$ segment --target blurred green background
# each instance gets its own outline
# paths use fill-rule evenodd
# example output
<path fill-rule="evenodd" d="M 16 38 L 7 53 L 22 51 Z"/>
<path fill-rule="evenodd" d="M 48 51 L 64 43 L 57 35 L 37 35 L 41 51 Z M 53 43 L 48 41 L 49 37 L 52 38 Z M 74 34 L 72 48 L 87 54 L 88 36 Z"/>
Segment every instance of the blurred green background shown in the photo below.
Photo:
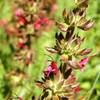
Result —
<path fill-rule="evenodd" d="M 4 29 L 1 25 L 0 30 L 0 100 L 6 100 L 7 96 L 8 98 L 11 93 L 13 89 L 13 95 L 15 95 L 15 94 L 24 96 L 25 100 L 28 98 L 28 100 L 30 100 L 31 96 L 35 94 L 36 95 L 40 95 L 38 94 L 42 91 L 36 87 L 35 88 L 34 79 L 40 79 L 42 74 L 43 69 L 46 67 L 46 63 L 45 63 L 48 58 L 45 54 L 49 54 L 45 49 L 44 47 L 49 45 L 52 46 L 54 42 L 54 33 L 58 31 L 57 28 L 52 28 L 50 32 L 46 33 L 38 39 L 36 43 L 32 46 L 36 49 L 37 55 L 37 57 L 34 64 L 31 64 L 27 70 L 26 71 L 29 78 L 26 79 L 22 78 L 22 76 L 19 75 L 7 78 L 6 79 L 7 74 L 15 68 L 17 67 L 19 68 L 24 65 L 19 64 L 13 57 L 13 51 L 11 48 L 11 46 L 9 40 L 7 40 L 7 35 L 4 31 Z M 88 32 L 78 31 L 78 35 L 79 34 L 86 37 L 85 42 L 84 42 L 82 47 L 86 47 L 93 48 L 93 53 L 98 53 L 98 55 L 91 60 L 86 66 L 86 68 L 84 72 L 76 71 L 76 74 L 81 85 L 82 91 L 81 90 L 81 95 L 87 95 L 89 96 L 90 94 L 90 99 L 88 100 L 100 100 L 100 76 L 98 79 L 95 85 L 94 84 L 95 81 L 97 77 L 98 73 L 100 73 L 100 0 L 89 0 L 89 6 L 87 10 L 87 18 L 93 18 L 95 21 L 95 26 L 90 30 Z M 73 4 L 74 4 L 73 0 L 57 0 L 57 6 L 58 8 L 56 12 L 55 13 L 55 18 L 57 21 L 62 20 L 62 12 L 64 8 L 69 9 L 72 7 L 73 9 Z M 0 19 L 7 19 L 9 20 L 11 16 L 11 1 L 13 0 L 0 0 Z M 93 91 L 92 92 L 88 92 L 90 91 L 93 86 L 94 85 Z M 16 85 L 17 81 L 19 83 Z M 23 76 L 23 77 L 27 77 L 27 76 Z M 20 78 L 20 76 L 21 77 L 21 81 Z M 11 85 L 14 84 L 14 86 Z M 15 85 L 14 83 L 15 81 Z"/>

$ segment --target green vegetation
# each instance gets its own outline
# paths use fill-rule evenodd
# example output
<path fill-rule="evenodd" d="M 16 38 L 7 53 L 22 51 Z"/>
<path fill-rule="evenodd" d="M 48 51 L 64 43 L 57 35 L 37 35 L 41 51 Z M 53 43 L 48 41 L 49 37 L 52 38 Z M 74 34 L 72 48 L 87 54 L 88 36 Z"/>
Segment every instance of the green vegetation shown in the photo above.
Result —
<path fill-rule="evenodd" d="M 14 52 L 15 52 L 15 50 L 12 46 L 16 47 L 15 41 L 17 40 L 15 37 L 11 39 L 10 37 L 10 40 L 4 29 L 5 25 L 3 26 L 2 27 L 2 22 L 0 22 L 0 100 L 8 100 L 9 97 L 16 96 L 16 94 L 19 96 L 23 96 L 23 100 L 31 100 L 32 96 L 35 95 L 37 96 L 40 95 L 41 91 L 34 83 L 34 80 L 39 79 L 41 79 L 41 77 L 43 74 L 43 69 L 47 67 L 46 62 L 47 59 L 50 59 L 49 54 L 45 49 L 46 46 L 53 46 L 54 42 L 54 38 L 55 32 L 60 31 L 56 28 L 58 27 L 50 27 L 50 31 L 46 32 L 43 31 L 43 35 L 42 35 L 37 39 L 32 40 L 32 42 L 33 52 L 35 49 L 35 53 L 33 59 L 34 59 L 34 63 L 30 63 L 29 66 L 27 66 L 17 60 L 16 60 Z M 75 71 L 77 77 L 79 82 L 82 89 L 80 93 L 81 95 L 89 97 L 88 98 L 88 100 L 100 100 L 100 6 L 100 0 L 89 0 L 89 6 L 87 12 L 88 19 L 93 18 L 95 22 L 95 24 L 93 28 L 83 34 L 84 33 L 82 30 L 78 30 L 77 33 L 85 38 L 86 36 L 85 41 L 82 46 L 82 47 L 89 48 L 93 48 L 92 54 L 98 54 L 93 58 L 92 58 L 86 66 L 84 72 L 79 71 Z M 12 17 L 12 8 L 11 8 L 13 0 L 0 0 L 0 20 L 3 19 L 10 21 Z M 62 12 L 64 8 L 69 9 L 72 7 L 72 9 L 74 4 L 75 3 L 71 2 L 75 0 L 57 0 L 57 11 L 55 12 L 53 16 L 56 21 L 62 21 Z M 25 73 L 22 72 L 21 74 L 17 73 L 15 73 L 12 71 L 19 69 L 21 70 L 19 71 L 23 71 L 23 69 Z M 52 55 L 53 59 L 57 59 L 57 57 Z"/>

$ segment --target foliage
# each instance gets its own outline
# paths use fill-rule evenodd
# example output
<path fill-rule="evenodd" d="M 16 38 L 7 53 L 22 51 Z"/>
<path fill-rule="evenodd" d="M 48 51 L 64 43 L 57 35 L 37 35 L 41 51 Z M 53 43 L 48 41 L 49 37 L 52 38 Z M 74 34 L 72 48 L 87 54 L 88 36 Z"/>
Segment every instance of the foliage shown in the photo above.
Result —
<path fill-rule="evenodd" d="M 20 99 L 17 97 L 21 96 L 26 100 L 26 99 L 31 100 L 32 96 L 34 99 L 34 96 L 38 97 L 41 93 L 42 91 L 38 88 L 34 82 L 34 80 L 38 80 L 37 79 L 41 80 L 42 73 L 48 62 L 47 59 L 51 59 L 51 58 L 55 61 L 57 61 L 57 66 L 60 66 L 59 59 L 60 58 L 56 55 L 52 55 L 46 51 L 44 47 L 50 51 L 51 51 L 51 47 L 53 47 L 55 43 L 54 40 L 55 34 L 53 33 L 58 32 L 55 38 L 59 39 L 59 35 L 58 33 L 61 32 L 62 25 L 63 27 L 62 31 L 66 31 L 66 29 L 69 26 L 64 23 L 64 19 L 66 16 L 65 12 L 62 10 L 66 8 L 67 12 L 72 6 L 73 10 L 76 6 L 75 6 L 73 1 L 69 0 L 62 0 L 64 1 L 58 0 L 53 0 L 51 1 L 56 1 L 56 3 L 51 4 L 55 9 L 56 11 L 49 10 L 50 12 L 43 15 L 40 10 L 39 10 L 34 7 L 34 9 L 29 9 L 30 13 L 31 13 L 35 12 L 36 16 L 35 20 L 37 20 L 35 23 L 36 29 L 32 30 L 31 25 L 29 27 L 25 30 L 23 31 L 27 31 L 32 34 L 33 30 L 34 32 L 35 30 L 37 35 L 32 36 L 31 39 L 31 45 L 32 49 L 30 50 L 29 48 L 29 53 L 27 54 L 33 53 L 32 60 L 27 64 L 25 59 L 27 58 L 28 57 L 22 54 L 26 54 L 28 46 L 27 48 L 25 45 L 27 45 L 27 41 L 26 37 L 19 39 L 18 35 L 16 38 L 15 29 L 12 27 L 15 21 L 19 19 L 13 16 L 17 8 L 13 10 L 12 6 L 14 6 L 14 1 L 12 0 L 9 3 L 9 0 L 0 0 L 0 52 L 0 100 L 8 100 L 9 98 L 13 98 Z M 81 89 L 80 96 L 84 96 L 88 97 L 88 100 L 99 100 L 100 96 L 100 78 L 98 73 L 100 72 L 100 61 L 99 63 L 100 55 L 100 41 L 99 43 L 100 37 L 99 31 L 100 23 L 100 7 L 99 9 L 100 1 L 98 0 L 89 0 L 89 5 L 86 12 L 87 14 L 87 19 L 91 19 L 92 17 L 95 22 L 95 24 L 93 28 L 85 33 L 81 30 L 76 29 L 75 31 L 78 35 L 82 37 L 86 37 L 84 42 L 80 48 L 89 48 L 93 48 L 93 52 L 90 54 L 92 55 L 96 53 L 97 55 L 91 59 L 87 65 L 86 66 L 83 72 L 75 70 L 74 72 L 77 76 L 77 80 L 80 85 Z M 46 28 L 44 27 L 45 25 L 40 29 L 40 27 L 45 21 L 48 25 L 48 21 L 41 19 L 41 15 L 45 16 L 50 19 L 50 26 Z M 25 42 L 24 43 L 24 51 L 26 47 L 26 52 L 23 52 L 22 44 L 19 43 Z M 57 24 L 58 28 L 53 24 L 54 20 L 56 21 L 56 26 Z M 18 30 L 19 29 L 19 25 L 17 24 L 16 23 L 17 29 Z M 38 8 L 42 10 L 43 5 Z M 63 58 L 67 56 L 63 55 L 61 58 L 64 60 Z M 40 24 L 39 29 L 41 30 L 38 30 L 38 23 Z M 23 57 L 24 59 L 20 60 L 20 57 Z M 58 43 L 54 46 L 58 47 Z M 47 8 L 49 4 L 47 3 L 48 5 L 45 5 Z M 26 18 L 27 14 L 23 16 Z M 82 29 L 85 27 L 78 27 Z M 60 33 L 65 35 L 64 32 Z M 54 49 L 53 52 L 57 53 Z M 16 0 L 20 2 L 22 0 Z M 64 15 L 62 17 L 62 11 Z M 7 20 L 7 22 L 3 20 L 3 19 Z M 10 27 L 11 28 L 10 33 L 9 31 Z M 65 36 L 61 38 L 63 39 L 65 38 Z M 21 55 L 19 55 L 19 50 Z M 77 1 L 81 1 L 79 0 L 74 0 Z M 91 51 L 91 49 L 87 50 Z M 17 55 L 16 57 L 16 53 L 17 51 Z M 19 61 L 17 60 L 19 57 Z M 12 37 L 13 32 L 14 34 Z M 22 26 L 21 29 L 23 28 Z M 37 11 L 38 10 L 38 14 Z"/>

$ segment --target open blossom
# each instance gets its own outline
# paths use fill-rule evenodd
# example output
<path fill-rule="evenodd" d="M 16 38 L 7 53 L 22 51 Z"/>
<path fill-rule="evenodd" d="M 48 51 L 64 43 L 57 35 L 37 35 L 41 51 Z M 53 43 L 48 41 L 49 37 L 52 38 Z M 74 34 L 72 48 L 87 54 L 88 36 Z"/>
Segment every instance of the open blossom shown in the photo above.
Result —
<path fill-rule="evenodd" d="M 15 15 L 18 17 L 22 16 L 23 14 L 23 10 L 22 9 L 18 9 L 15 11 Z"/>
<path fill-rule="evenodd" d="M 58 73 L 58 69 L 56 63 L 57 62 L 52 61 L 50 65 L 48 67 L 46 71 L 44 71 L 45 76 L 48 77 L 52 71 L 55 75 Z"/>
<path fill-rule="evenodd" d="M 89 61 L 89 58 L 85 58 L 83 59 L 79 62 L 80 68 L 83 68 L 85 64 Z"/>
<path fill-rule="evenodd" d="M 57 67 L 56 63 L 53 60 L 50 65 L 49 65 L 47 69 L 44 73 L 45 74 L 43 78 L 42 76 L 42 81 L 35 81 L 35 82 L 38 87 L 43 89 L 43 94 L 41 95 L 39 100 L 51 100 L 52 97 L 52 100 L 63 100 L 62 98 L 64 98 L 64 100 L 65 100 L 70 100 L 70 97 L 76 93 L 78 93 L 80 90 L 79 84 L 77 82 L 76 78 L 72 73 L 72 69 L 70 68 L 67 69 L 67 65 L 68 64 L 64 63 Z M 53 76 L 54 74 L 55 76 L 55 77 Z M 55 75 L 56 74 L 58 75 Z"/>

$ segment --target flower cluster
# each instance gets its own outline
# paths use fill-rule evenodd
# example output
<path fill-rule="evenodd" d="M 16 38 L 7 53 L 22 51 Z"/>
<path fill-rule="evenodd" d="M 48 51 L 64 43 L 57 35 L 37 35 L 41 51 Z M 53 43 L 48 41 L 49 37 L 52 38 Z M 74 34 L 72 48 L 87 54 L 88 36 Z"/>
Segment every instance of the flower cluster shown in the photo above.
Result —
<path fill-rule="evenodd" d="M 10 21 L 8 22 L 4 20 L 0 20 L 0 27 L 3 23 L 3 26 L 5 26 L 5 30 L 8 34 L 7 35 L 8 40 L 11 44 L 11 48 L 15 53 L 15 55 L 19 61 L 25 63 L 22 65 L 28 66 L 31 62 L 35 61 L 33 59 L 35 55 L 35 48 L 32 47 L 35 43 L 38 38 L 42 35 L 44 31 L 49 31 L 53 25 L 56 25 L 58 29 L 60 32 L 55 33 L 55 42 L 54 46 L 47 46 L 46 49 L 50 54 L 50 57 L 56 55 L 57 59 L 48 60 L 50 61 L 47 67 L 43 71 L 43 75 L 41 79 L 42 80 L 35 80 L 34 82 L 42 91 L 42 92 L 39 97 L 32 96 L 32 100 L 83 100 L 77 95 L 80 93 L 81 89 L 80 85 L 75 74 L 75 70 L 84 71 L 85 65 L 89 62 L 91 58 L 95 56 L 96 55 L 91 55 L 89 54 L 93 51 L 92 50 L 91 48 L 83 48 L 82 50 L 81 46 L 85 38 L 80 36 L 77 32 L 76 34 L 76 29 L 81 29 L 79 30 L 87 31 L 93 27 L 94 23 L 94 21 L 90 19 L 87 19 L 86 12 L 88 5 L 88 0 L 74 0 L 75 2 L 75 6 L 76 7 L 69 11 L 68 12 L 65 8 L 62 13 L 63 17 L 63 21 L 61 22 L 55 22 L 53 17 L 52 16 L 55 12 L 57 8 L 56 4 L 56 0 L 14 0 L 13 12 L 14 12 L 12 17 Z M 28 79 L 30 79 L 30 75 L 27 75 L 25 71 L 26 71 L 26 69 L 24 70 L 20 68 L 14 68 L 12 71 L 8 72 L 5 76 L 10 79 L 9 77 L 16 77 L 13 82 L 14 88 L 18 85 L 17 83 L 21 82 L 23 86 L 23 84 L 22 79 L 23 81 Z M 17 96 L 17 95 L 10 99 L 16 99 L 23 100 L 23 96 Z M 28 96 L 31 96 L 35 93 L 32 93 L 32 94 Z M 13 90 L 13 85 L 12 88 Z"/>
<path fill-rule="evenodd" d="M 9 3 L 11 4 L 10 7 L 12 11 L 12 15 L 10 16 L 9 20 L 3 19 L 1 20 L 0 18 L 0 26 L 2 26 L 7 34 L 3 35 L 6 37 L 7 37 L 5 41 L 7 42 L 7 47 L 9 47 L 11 51 L 11 53 L 10 51 L 11 57 L 9 54 L 10 60 L 7 59 L 4 54 L 4 59 L 6 59 L 7 60 L 3 60 L 6 65 L 8 64 L 7 61 L 8 63 L 11 59 L 11 65 L 7 65 L 12 69 L 8 71 L 8 70 L 6 67 L 7 72 L 4 76 L 4 78 L 10 81 L 9 89 L 7 91 L 16 92 L 12 89 L 19 88 L 17 87 L 22 86 L 22 84 L 25 80 L 29 80 L 28 77 L 27 72 L 30 67 L 27 66 L 29 66 L 35 62 L 38 58 L 37 53 L 37 43 L 36 41 L 41 38 L 41 36 L 50 31 L 51 31 L 49 27 L 52 27 L 54 24 L 54 14 L 57 8 L 56 4 L 56 0 L 18 0 L 13 0 Z M 13 96 L 15 97 L 10 99 L 11 100 L 15 99 L 18 100 L 22 100 L 22 97 L 16 96 L 17 97 Z M 9 97 L 7 92 L 5 95 L 8 97 L 4 99 L 6 99 L 13 95 L 9 92 Z M 15 65 L 13 64 L 17 61 L 16 60 L 19 62 L 15 64 Z M 3 57 L 1 58 L 3 59 Z"/>
<path fill-rule="evenodd" d="M 40 1 L 30 0 L 23 0 L 25 1 L 18 0 L 14 0 L 13 3 L 13 12 L 14 12 L 10 21 L 8 22 L 3 20 L 2 19 L 0 23 L 3 23 L 3 26 L 5 26 L 5 31 L 9 34 L 7 34 L 11 41 L 13 42 L 12 45 L 15 50 L 16 54 L 15 54 L 17 59 L 22 62 L 26 64 L 27 65 L 29 65 L 30 62 L 33 62 L 34 59 L 33 59 L 35 55 L 31 52 L 35 52 L 35 51 L 32 47 L 32 43 L 34 42 L 34 38 L 37 39 L 42 35 L 44 31 L 49 31 L 49 27 L 50 27 L 54 24 L 54 20 L 52 16 L 49 15 L 53 15 L 53 14 L 57 7 L 56 6 L 56 0 L 50 0 L 52 1 L 46 0 L 47 4 L 46 5 L 45 0 Z"/>
<path fill-rule="evenodd" d="M 88 29 L 92 28 L 93 24 L 94 26 L 94 21 L 90 19 L 87 19 L 86 16 L 86 9 L 88 6 L 88 0 L 75 0 L 76 7 L 73 9 L 69 11 L 66 11 L 66 9 L 64 9 L 63 14 L 64 22 L 62 23 L 58 23 L 57 21 L 57 25 L 62 31 L 66 32 L 70 26 L 71 27 L 72 27 L 81 29 L 85 31 L 90 30 Z"/>
<path fill-rule="evenodd" d="M 43 94 L 41 94 L 41 97 L 40 95 L 39 100 L 52 100 L 50 99 L 55 100 L 64 100 L 62 99 L 68 100 L 69 96 L 71 98 L 73 95 L 79 92 L 80 92 L 80 90 L 79 83 L 76 82 L 76 78 L 73 74 L 73 72 L 71 68 L 65 63 L 62 64 L 58 67 L 56 62 L 52 61 L 50 65 L 48 67 L 44 72 L 44 78 L 43 76 L 42 81 L 35 81 L 36 85 L 43 89 Z"/>
<path fill-rule="evenodd" d="M 78 69 L 82 71 L 83 71 L 84 67 L 88 62 L 94 55 L 88 56 L 89 52 L 90 54 L 92 50 L 91 48 L 86 48 L 82 49 L 80 48 L 84 40 L 84 38 L 81 38 L 79 35 L 75 34 L 75 29 L 78 28 L 84 30 L 82 31 L 86 31 L 88 30 L 92 27 L 94 23 L 95 22 L 90 19 L 88 21 L 86 18 L 86 9 L 88 6 L 88 0 L 75 0 L 75 3 L 76 5 L 74 9 L 68 12 L 64 9 L 63 14 L 64 22 L 62 23 L 56 22 L 56 24 L 60 30 L 61 32 L 55 34 L 55 45 L 52 47 L 46 47 L 46 50 L 52 54 L 55 54 L 61 59 L 57 61 L 51 61 L 51 63 L 48 67 L 44 72 L 44 76 L 42 79 L 42 81 L 35 81 L 35 82 L 43 91 L 44 92 L 40 95 L 39 100 L 72 100 L 73 97 L 80 91 L 80 87 L 74 74 L 74 70 Z M 80 100 L 80 98 L 76 97 L 75 96 L 74 100 Z M 57 63 L 58 62 L 60 63 L 59 67 Z"/>

